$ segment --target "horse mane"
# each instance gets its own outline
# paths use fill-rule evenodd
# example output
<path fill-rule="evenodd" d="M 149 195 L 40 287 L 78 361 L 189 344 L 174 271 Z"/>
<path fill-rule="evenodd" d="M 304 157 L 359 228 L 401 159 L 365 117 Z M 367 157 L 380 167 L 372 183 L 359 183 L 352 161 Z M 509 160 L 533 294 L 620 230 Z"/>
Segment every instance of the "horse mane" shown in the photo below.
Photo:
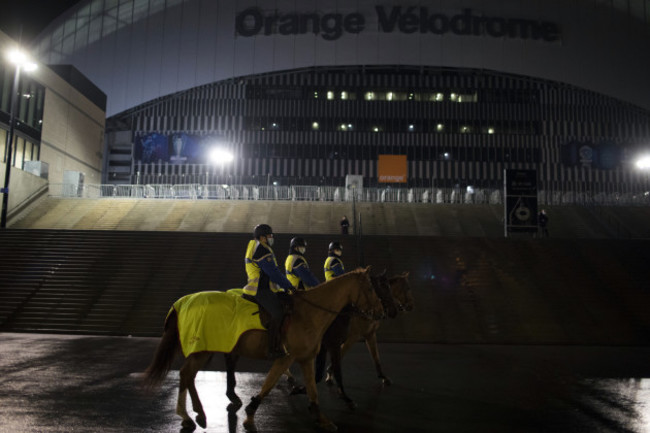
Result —
<path fill-rule="evenodd" d="M 391 282 L 399 280 L 408 280 L 408 275 L 404 275 L 403 273 L 401 274 L 395 275 L 391 277 L 388 278 L 389 282 Z"/>
<path fill-rule="evenodd" d="M 328 281 L 323 282 L 318 285 L 313 287 L 306 291 L 299 291 L 295 293 L 305 294 L 314 291 L 319 291 L 328 287 L 331 285 L 336 283 L 342 279 L 345 279 L 353 277 L 357 277 L 361 274 L 365 273 L 366 268 L 359 267 L 351 271 L 345 273 Z"/>

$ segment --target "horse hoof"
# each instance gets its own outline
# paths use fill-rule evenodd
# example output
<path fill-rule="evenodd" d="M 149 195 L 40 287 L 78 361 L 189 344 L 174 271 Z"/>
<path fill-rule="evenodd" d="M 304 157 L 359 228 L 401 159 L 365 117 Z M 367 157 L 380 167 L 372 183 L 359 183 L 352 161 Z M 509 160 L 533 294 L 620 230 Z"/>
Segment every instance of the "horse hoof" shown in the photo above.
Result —
<path fill-rule="evenodd" d="M 328 386 L 332 386 L 334 385 L 334 381 L 331 377 L 327 377 L 329 378 L 326 378 L 325 382 Z"/>
<path fill-rule="evenodd" d="M 392 381 L 387 377 L 382 377 L 382 383 L 384 386 L 388 386 L 392 385 Z"/>
<path fill-rule="evenodd" d="M 243 403 L 240 401 L 238 402 L 231 402 L 227 407 L 227 411 L 230 412 L 236 412 L 242 407 Z"/>
<path fill-rule="evenodd" d="M 182 421 L 181 426 L 182 426 L 181 433 L 188 433 L 192 432 L 196 429 L 196 425 L 191 419 L 187 419 Z"/>
<path fill-rule="evenodd" d="M 307 394 L 306 393 L 306 387 L 304 386 L 295 386 L 291 389 L 290 394 L 291 395 Z"/>
<path fill-rule="evenodd" d="M 247 418 L 243 423 L 243 425 L 244 429 L 248 432 L 252 432 L 253 433 L 258 431 L 255 424 L 254 420 Z"/>
<path fill-rule="evenodd" d="M 200 414 L 195 417 L 195 420 L 198 425 L 203 428 L 206 428 L 207 424 L 206 416 L 204 414 Z"/>

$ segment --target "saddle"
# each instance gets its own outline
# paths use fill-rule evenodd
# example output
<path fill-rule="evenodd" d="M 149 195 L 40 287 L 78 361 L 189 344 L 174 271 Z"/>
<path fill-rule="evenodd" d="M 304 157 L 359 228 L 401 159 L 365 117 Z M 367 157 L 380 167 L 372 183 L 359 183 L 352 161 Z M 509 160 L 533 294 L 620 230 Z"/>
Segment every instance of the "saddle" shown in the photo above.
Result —
<path fill-rule="evenodd" d="M 293 299 L 289 295 L 285 296 L 279 296 L 283 309 L 283 314 L 284 316 L 281 328 L 281 332 L 284 333 L 288 327 L 290 314 L 293 312 Z M 241 297 L 257 305 L 259 309 L 258 313 L 260 317 L 260 321 L 263 327 L 268 330 L 269 325 L 271 320 L 270 314 L 265 310 L 263 306 L 258 303 L 255 297 L 242 292 Z M 231 289 L 230 293 L 233 290 L 240 290 L 238 289 Z"/>

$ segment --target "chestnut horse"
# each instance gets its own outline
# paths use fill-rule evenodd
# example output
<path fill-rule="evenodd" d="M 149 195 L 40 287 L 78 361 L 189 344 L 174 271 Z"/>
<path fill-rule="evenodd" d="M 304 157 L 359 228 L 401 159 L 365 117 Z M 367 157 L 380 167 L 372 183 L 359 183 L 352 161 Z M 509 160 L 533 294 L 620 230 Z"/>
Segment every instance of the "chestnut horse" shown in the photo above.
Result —
<path fill-rule="evenodd" d="M 301 368 L 310 402 L 309 408 L 319 428 L 335 432 L 336 426 L 320 412 L 317 390 L 314 378 L 314 359 L 318 353 L 323 335 L 340 311 L 348 304 L 369 315 L 377 318 L 382 312 L 381 302 L 372 289 L 369 276 L 370 268 L 356 270 L 322 284 L 307 292 L 298 292 L 293 296 L 294 306 L 289 325 L 282 338 L 290 355 L 275 360 L 259 392 L 246 407 L 247 417 L 243 424 L 247 431 L 257 431 L 254 420 L 255 412 L 265 396 L 270 392 L 283 372 L 294 362 L 298 362 Z M 193 429 L 197 426 L 186 411 L 186 396 L 189 391 L 197 422 L 203 429 L 207 426 L 206 416 L 198 395 L 194 381 L 197 373 L 212 356 L 212 352 L 199 352 L 188 355 L 180 370 L 180 382 L 176 413 L 182 417 L 182 428 Z M 177 311 L 172 311 L 166 320 L 164 333 L 151 363 L 145 372 L 144 380 L 146 385 L 150 387 L 160 384 L 166 376 L 176 355 L 180 350 Z M 266 331 L 253 330 L 243 333 L 230 355 L 266 359 L 268 345 Z M 228 396 L 232 403 L 230 409 L 238 409 L 243 403 L 234 393 Z"/>
<path fill-rule="evenodd" d="M 338 387 L 339 396 L 345 401 L 349 408 L 353 409 L 357 406 L 352 399 L 346 394 L 343 383 L 341 362 L 342 358 L 342 344 L 346 341 L 349 334 L 350 324 L 360 320 L 373 320 L 373 318 L 363 317 L 347 313 L 345 309 L 328 328 L 323 338 L 321 349 L 316 359 L 316 382 L 320 382 L 324 376 L 327 354 L 330 354 L 331 367 L 327 370 L 336 380 Z M 389 318 L 396 318 L 398 307 L 393 298 L 389 284 L 389 280 L 386 276 L 386 270 L 377 276 L 371 276 L 371 280 L 375 291 L 380 299 L 385 313 Z"/>
<path fill-rule="evenodd" d="M 384 374 L 380 361 L 377 343 L 377 338 L 376 334 L 381 323 L 379 320 L 375 320 L 359 317 L 353 317 L 351 321 L 347 337 L 341 347 L 341 353 L 338 362 L 340 366 L 340 360 L 350 348 L 354 344 L 362 338 L 365 342 L 367 347 L 374 361 L 377 374 L 384 385 L 389 385 L 393 382 Z M 409 272 L 404 272 L 388 279 L 391 295 L 399 311 L 411 311 L 414 305 L 414 301 L 408 280 Z M 331 385 L 333 384 L 332 374 L 336 376 L 335 361 L 332 359 L 332 365 L 328 370 L 328 375 L 326 382 Z M 341 385 L 337 377 L 337 384 Z"/>
<path fill-rule="evenodd" d="M 316 358 L 315 367 L 315 379 L 318 384 L 324 376 L 327 353 L 330 353 L 331 364 L 331 371 L 335 378 L 338 385 L 339 395 L 352 410 L 357 404 L 346 394 L 343 383 L 341 364 L 341 346 L 346 340 L 351 318 L 356 315 L 369 320 L 374 319 L 359 314 L 352 308 L 345 307 L 339 314 L 334 321 L 327 329 L 322 340 L 321 348 Z M 373 288 L 381 301 L 384 313 L 392 318 L 397 315 L 398 307 L 393 298 L 385 269 L 382 274 L 370 277 Z M 228 395 L 234 394 L 234 374 L 237 358 L 227 354 L 226 359 L 227 373 L 229 378 L 228 383 Z M 307 391 L 304 386 L 300 386 L 294 377 L 288 369 L 285 373 L 289 383 L 292 387 L 291 394 L 303 394 Z"/>

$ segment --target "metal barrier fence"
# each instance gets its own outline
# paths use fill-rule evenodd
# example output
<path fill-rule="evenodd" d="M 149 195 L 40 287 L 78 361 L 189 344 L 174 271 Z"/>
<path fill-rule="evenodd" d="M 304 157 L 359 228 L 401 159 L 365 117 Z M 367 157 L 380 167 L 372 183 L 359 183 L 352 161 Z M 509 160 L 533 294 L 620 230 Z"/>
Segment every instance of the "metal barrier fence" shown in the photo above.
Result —
<path fill-rule="evenodd" d="M 258 200 L 312 201 L 324 201 L 343 202 L 347 201 L 401 203 L 474 204 L 503 204 L 503 191 L 499 189 L 427 188 L 370 188 L 348 189 L 344 187 L 299 185 L 295 186 L 220 185 L 182 184 L 122 185 L 107 185 L 89 184 L 79 185 L 54 183 L 49 185 L 49 197 L 102 198 L 175 199 Z M 540 190 L 538 194 L 538 205 L 568 205 L 645 206 L 650 205 L 650 193 L 646 191 L 637 193 L 595 193 L 568 191 L 556 191 Z"/>

